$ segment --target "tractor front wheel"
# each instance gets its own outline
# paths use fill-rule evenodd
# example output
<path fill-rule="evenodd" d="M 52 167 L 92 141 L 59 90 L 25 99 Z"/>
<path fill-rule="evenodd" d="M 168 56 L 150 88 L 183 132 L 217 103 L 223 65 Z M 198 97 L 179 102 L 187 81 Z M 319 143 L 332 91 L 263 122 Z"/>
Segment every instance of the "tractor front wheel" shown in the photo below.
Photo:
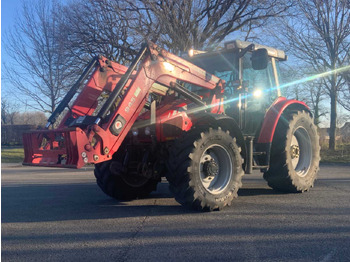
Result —
<path fill-rule="evenodd" d="M 103 192 L 109 196 L 119 200 L 130 200 L 134 199 L 147 197 L 151 192 L 156 190 L 158 182 L 160 181 L 160 179 L 148 178 L 141 175 L 136 172 L 135 168 L 125 167 L 122 165 L 122 161 L 119 159 L 124 159 L 124 155 L 117 151 L 118 157 L 115 159 L 98 164 L 96 164 L 94 172 L 98 186 L 102 189 Z"/>
<path fill-rule="evenodd" d="M 282 115 L 276 128 L 271 150 L 270 167 L 268 171 L 264 173 L 264 178 L 273 189 L 286 192 L 301 192 L 308 191 L 314 184 L 319 168 L 320 152 L 319 139 L 316 128 L 310 115 L 304 111 L 300 111 L 295 114 L 286 114 Z"/>
<path fill-rule="evenodd" d="M 203 211 L 219 210 L 226 206 L 231 204 L 234 198 L 237 197 L 237 192 L 241 185 L 241 180 L 243 175 L 242 164 L 242 159 L 240 154 L 240 150 L 235 141 L 230 135 L 220 129 L 209 129 L 208 131 L 200 130 L 202 131 L 194 130 L 190 131 L 177 141 L 171 149 L 168 164 L 168 173 L 167 177 L 170 189 L 174 194 L 177 201 L 184 206 Z"/>

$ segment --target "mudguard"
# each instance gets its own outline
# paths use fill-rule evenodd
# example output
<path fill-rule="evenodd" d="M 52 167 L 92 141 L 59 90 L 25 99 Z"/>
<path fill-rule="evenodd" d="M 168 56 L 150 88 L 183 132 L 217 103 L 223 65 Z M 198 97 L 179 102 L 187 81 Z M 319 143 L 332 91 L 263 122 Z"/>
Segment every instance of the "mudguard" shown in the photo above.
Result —
<path fill-rule="evenodd" d="M 229 131 L 231 136 L 236 138 L 238 146 L 241 148 L 241 153 L 245 160 L 247 151 L 246 146 L 243 134 L 235 120 L 231 117 L 223 114 L 203 113 L 199 113 L 201 114 L 196 114 L 196 115 L 195 119 L 192 119 L 194 123 L 193 124 L 194 126 L 203 125 L 208 125 L 208 127 L 210 122 L 219 126 L 223 129 Z"/>
<path fill-rule="evenodd" d="M 289 100 L 284 97 L 278 97 L 274 102 L 271 107 L 267 110 L 260 132 L 259 136 L 255 145 L 255 150 L 259 152 L 265 152 L 265 155 L 257 156 L 256 155 L 255 160 L 262 166 L 268 166 L 270 162 L 270 155 L 271 147 L 273 139 L 277 124 L 281 117 L 283 112 L 288 108 L 288 110 L 293 110 L 298 111 L 305 110 L 311 114 L 309 107 L 304 103 L 300 101 L 296 100 Z"/>
<path fill-rule="evenodd" d="M 265 114 L 265 116 L 260 133 L 258 138 L 257 143 L 261 144 L 266 143 L 271 143 L 273 139 L 275 130 L 278 122 L 282 114 L 286 108 L 294 110 L 304 110 L 311 113 L 309 107 L 303 102 L 296 100 L 292 100 L 294 99 L 289 100 L 284 97 L 278 97 L 275 101 Z"/>

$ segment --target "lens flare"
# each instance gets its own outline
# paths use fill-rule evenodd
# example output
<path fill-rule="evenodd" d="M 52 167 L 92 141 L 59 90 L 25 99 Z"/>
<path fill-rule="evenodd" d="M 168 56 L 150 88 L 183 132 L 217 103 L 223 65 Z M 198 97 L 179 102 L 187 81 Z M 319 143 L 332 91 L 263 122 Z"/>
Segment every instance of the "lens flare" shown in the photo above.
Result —
<path fill-rule="evenodd" d="M 262 94 L 265 93 L 272 91 L 272 90 L 281 89 L 291 86 L 295 85 L 312 81 L 316 79 L 323 78 L 329 76 L 333 74 L 339 74 L 348 71 L 350 71 L 350 65 L 348 65 L 343 67 L 333 70 L 307 77 L 287 83 L 283 84 L 284 85 L 277 86 L 264 90 L 262 90 Z M 189 114 L 199 112 L 208 109 L 213 108 L 221 104 L 227 104 L 240 100 L 238 99 L 240 98 L 236 97 L 234 98 L 225 100 L 223 103 L 218 103 L 209 105 L 205 107 L 197 107 L 186 112 Z M 241 96 L 241 99 L 245 99 L 250 97 L 254 94 L 248 94 L 244 96 Z"/>
<path fill-rule="evenodd" d="M 257 98 L 261 97 L 263 93 L 264 92 L 260 89 L 256 89 L 253 93 L 253 96 Z"/>
<path fill-rule="evenodd" d="M 294 81 L 284 84 L 279 87 L 280 89 L 294 85 L 312 81 L 319 78 L 323 78 L 329 76 L 333 74 L 337 74 L 345 72 L 350 70 L 350 65 L 349 65 L 333 70 L 318 74 L 304 78 Z M 277 87 L 275 87 L 271 90 L 279 88 Z"/>
<path fill-rule="evenodd" d="M 263 90 L 261 90 L 261 95 L 270 91 L 278 89 L 282 89 L 291 86 L 295 85 L 312 81 L 316 79 L 322 78 L 335 74 L 344 73 L 342 72 L 350 71 L 350 65 L 349 65 L 333 70 L 318 74 L 304 78 L 287 83 L 284 84 L 277 87 L 273 87 L 269 89 Z M 231 99 L 225 100 L 222 104 L 221 102 L 200 107 L 196 107 L 188 110 L 186 112 L 187 114 L 191 114 L 210 109 L 218 106 L 222 106 L 225 104 L 231 103 L 235 101 L 239 101 L 239 97 L 236 97 Z M 244 96 L 241 96 L 241 100 L 252 96 L 254 94 L 248 94 Z M 149 124 L 146 124 L 141 127 L 144 127 L 148 125 Z"/>

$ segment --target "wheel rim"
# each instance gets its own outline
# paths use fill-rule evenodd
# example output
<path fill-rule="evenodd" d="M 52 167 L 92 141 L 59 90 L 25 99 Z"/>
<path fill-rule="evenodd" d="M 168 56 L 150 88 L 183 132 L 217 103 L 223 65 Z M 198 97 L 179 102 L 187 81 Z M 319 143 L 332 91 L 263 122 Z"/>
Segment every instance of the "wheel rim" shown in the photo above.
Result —
<path fill-rule="evenodd" d="M 232 176 L 232 163 L 230 155 L 226 149 L 220 145 L 216 144 L 212 145 L 205 150 L 200 159 L 200 176 L 201 182 L 203 186 L 206 190 L 212 194 L 219 194 L 225 190 Z"/>
<path fill-rule="evenodd" d="M 306 129 L 302 127 L 298 127 L 300 128 L 296 129 L 293 135 L 290 148 L 290 152 L 292 165 L 298 176 L 303 177 L 307 174 L 310 168 L 312 156 L 312 149 L 311 140 L 309 135 Z"/>

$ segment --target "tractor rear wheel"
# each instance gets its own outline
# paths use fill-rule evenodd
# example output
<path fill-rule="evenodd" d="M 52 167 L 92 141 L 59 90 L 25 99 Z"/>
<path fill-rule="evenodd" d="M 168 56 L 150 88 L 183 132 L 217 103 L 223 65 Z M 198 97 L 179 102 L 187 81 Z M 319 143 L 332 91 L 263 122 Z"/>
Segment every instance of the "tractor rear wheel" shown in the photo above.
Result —
<path fill-rule="evenodd" d="M 264 178 L 273 189 L 286 192 L 301 192 L 308 191 L 314 184 L 319 168 L 320 152 L 319 139 L 316 128 L 310 115 L 304 111 L 300 111 L 296 114 L 282 115 L 277 125 L 271 149 L 270 167 L 268 171 L 264 173 Z"/>
<path fill-rule="evenodd" d="M 137 173 L 136 168 L 128 167 L 124 167 L 122 163 L 125 155 L 123 150 L 119 150 L 113 160 L 107 161 L 102 163 L 96 164 L 94 172 L 98 186 L 102 189 L 103 192 L 109 196 L 119 200 L 130 200 L 134 199 L 147 197 L 151 192 L 156 190 L 158 182 L 160 181 L 160 179 L 156 179 L 144 177 Z"/>
<path fill-rule="evenodd" d="M 240 150 L 235 141 L 235 139 L 230 136 L 228 131 L 224 132 L 220 128 L 214 129 L 209 128 L 209 131 L 197 130 L 195 129 L 186 133 L 183 137 L 176 141 L 174 145 L 170 150 L 169 154 L 167 179 L 168 179 L 170 189 L 174 194 L 177 201 L 184 206 L 201 211 L 207 211 L 218 210 L 231 204 L 234 198 L 237 197 L 237 191 L 242 184 L 241 181 L 243 175 L 242 164 L 242 159 L 240 154 Z"/>

